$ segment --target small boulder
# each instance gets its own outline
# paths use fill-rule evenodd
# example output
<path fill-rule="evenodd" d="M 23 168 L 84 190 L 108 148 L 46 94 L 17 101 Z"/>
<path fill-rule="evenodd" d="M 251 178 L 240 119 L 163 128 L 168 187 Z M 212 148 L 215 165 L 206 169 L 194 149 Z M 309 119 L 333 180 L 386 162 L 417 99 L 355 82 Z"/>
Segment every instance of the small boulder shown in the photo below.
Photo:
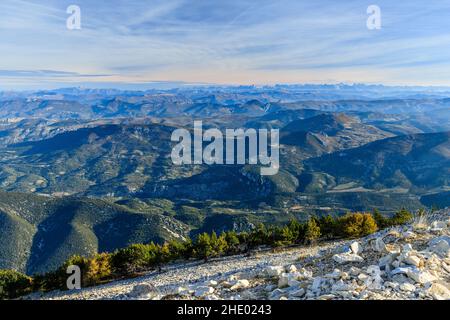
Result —
<path fill-rule="evenodd" d="M 209 280 L 206 284 L 211 287 L 216 287 L 218 284 L 218 282 L 214 280 Z"/>
<path fill-rule="evenodd" d="M 439 232 L 447 228 L 447 223 L 443 221 L 433 221 L 431 225 L 431 231 L 435 232 Z"/>
<path fill-rule="evenodd" d="M 430 282 L 436 281 L 438 279 L 437 278 L 426 271 L 422 271 L 417 268 L 413 266 L 409 266 L 411 267 L 401 267 L 394 269 L 391 273 L 391 275 L 402 274 L 404 274 L 409 278 L 413 280 L 418 283 L 423 284 Z"/>
<path fill-rule="evenodd" d="M 377 252 L 385 252 L 387 251 L 386 246 L 382 238 L 376 238 L 370 242 L 371 244 L 372 249 Z"/>
<path fill-rule="evenodd" d="M 408 255 L 404 260 L 404 262 L 410 265 L 412 265 L 418 267 L 420 266 L 422 261 L 418 256 L 412 255 Z"/>
<path fill-rule="evenodd" d="M 356 254 L 353 254 L 343 253 L 341 254 L 337 254 L 333 255 L 333 260 L 338 263 L 341 264 L 349 263 L 354 262 L 361 262 L 365 260 L 360 256 Z"/>
<path fill-rule="evenodd" d="M 441 257 L 446 258 L 446 257 L 450 257 L 450 243 L 443 239 L 435 242 L 430 242 L 432 243 L 428 250 L 435 253 Z"/>
<path fill-rule="evenodd" d="M 361 253 L 362 251 L 362 246 L 358 243 L 360 242 L 354 241 L 356 242 L 353 242 L 350 246 L 352 253 L 353 253 L 357 255 Z"/>
<path fill-rule="evenodd" d="M 269 277 L 277 277 L 281 275 L 285 270 L 283 266 L 267 266 L 265 270 L 265 274 Z"/>
<path fill-rule="evenodd" d="M 247 288 L 250 286 L 250 282 L 248 280 L 244 279 L 239 279 L 241 280 L 237 280 L 234 285 L 231 286 L 230 290 L 234 291 L 242 289 Z"/>
<path fill-rule="evenodd" d="M 304 288 L 300 288 L 300 289 L 290 292 L 289 295 L 291 297 L 298 297 L 296 298 L 302 297 L 304 296 L 306 292 Z"/>
<path fill-rule="evenodd" d="M 196 288 L 195 287 L 194 295 L 197 297 L 203 297 L 211 294 L 215 292 L 214 288 L 207 286 L 201 286 Z"/>
<path fill-rule="evenodd" d="M 450 289 L 446 286 L 440 283 L 436 283 L 433 283 L 427 291 L 427 293 L 437 300 L 450 300 Z"/>
<path fill-rule="evenodd" d="M 300 276 L 300 273 L 282 273 L 280 277 L 278 283 L 278 287 L 281 288 L 297 286 L 301 283 L 297 280 Z"/>
<path fill-rule="evenodd" d="M 401 290 L 407 292 L 414 292 L 417 288 L 412 284 L 408 283 L 404 283 L 399 286 L 400 291 Z"/>
<path fill-rule="evenodd" d="M 286 294 L 284 290 L 280 289 L 275 289 L 275 290 L 269 293 L 268 298 L 270 300 L 278 300 L 283 296 Z"/>
<path fill-rule="evenodd" d="M 367 268 L 367 272 L 370 276 L 365 280 L 365 284 L 368 289 L 375 290 L 379 290 L 382 288 L 383 284 L 383 280 L 381 276 L 381 271 L 378 265 L 372 265 Z"/>
<path fill-rule="evenodd" d="M 408 240 L 409 239 L 415 239 L 417 236 L 417 234 L 411 231 L 407 231 L 403 233 L 402 232 L 402 236 L 403 238 Z"/>
<path fill-rule="evenodd" d="M 297 271 L 297 269 L 295 265 L 291 265 L 287 268 L 287 272 L 292 273 L 298 272 Z"/>
<path fill-rule="evenodd" d="M 350 286 L 342 280 L 339 280 L 333 284 L 331 290 L 332 292 L 345 291 L 349 291 L 351 290 L 351 286 Z"/>

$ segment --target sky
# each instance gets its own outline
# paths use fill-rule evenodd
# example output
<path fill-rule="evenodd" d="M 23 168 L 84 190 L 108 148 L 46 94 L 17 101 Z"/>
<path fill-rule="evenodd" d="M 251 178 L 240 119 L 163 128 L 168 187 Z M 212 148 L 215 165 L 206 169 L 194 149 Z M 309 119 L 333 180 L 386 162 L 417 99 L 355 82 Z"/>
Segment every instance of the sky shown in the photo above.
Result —
<path fill-rule="evenodd" d="M 0 89 L 15 90 L 74 86 L 111 87 L 170 83 L 221 84 L 329 83 L 374 83 L 392 85 L 450 86 L 450 1 L 434 0 L 385 1 L 271 0 L 94 0 L 0 0 Z M 65 24 L 69 16 L 66 9 L 71 5 L 77 5 L 81 11 L 81 29 L 69 30 Z M 381 28 L 372 30 L 367 27 L 369 5 L 378 5 L 381 13 Z"/>

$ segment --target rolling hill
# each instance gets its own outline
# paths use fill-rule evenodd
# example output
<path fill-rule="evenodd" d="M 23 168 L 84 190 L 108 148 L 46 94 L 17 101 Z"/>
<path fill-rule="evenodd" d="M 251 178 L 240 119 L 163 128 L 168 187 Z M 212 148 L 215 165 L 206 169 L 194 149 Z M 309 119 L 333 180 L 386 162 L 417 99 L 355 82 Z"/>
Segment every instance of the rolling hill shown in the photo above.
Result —
<path fill-rule="evenodd" d="M 381 190 L 380 189 L 402 188 L 414 193 L 419 193 L 435 189 L 448 188 L 450 183 L 450 132 L 421 134 L 401 136 L 376 141 L 357 148 L 338 152 L 306 161 L 307 172 L 323 172 L 335 178 L 336 185 L 351 184 L 353 188 L 358 187 Z"/>
<path fill-rule="evenodd" d="M 98 199 L 78 198 L 54 198 L 28 194 L 0 192 L 0 259 L 0 269 L 16 269 L 29 274 L 40 273 L 56 268 L 69 257 L 74 254 L 79 254 L 88 256 L 98 252 L 112 251 L 126 246 L 133 243 L 147 243 L 151 241 L 161 242 L 168 239 L 184 237 L 188 234 L 189 228 L 184 224 L 172 218 L 161 214 L 153 210 L 141 212 L 125 206 Z"/>

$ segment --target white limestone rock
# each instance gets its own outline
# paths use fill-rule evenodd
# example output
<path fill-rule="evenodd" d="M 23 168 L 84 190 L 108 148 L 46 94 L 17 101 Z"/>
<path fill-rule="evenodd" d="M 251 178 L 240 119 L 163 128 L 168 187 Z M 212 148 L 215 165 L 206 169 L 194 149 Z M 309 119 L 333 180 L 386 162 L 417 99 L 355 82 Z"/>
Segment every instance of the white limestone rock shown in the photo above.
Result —
<path fill-rule="evenodd" d="M 385 252 L 387 251 L 386 246 L 382 238 L 376 238 L 370 242 L 371 244 L 372 249 L 377 252 Z"/>
<path fill-rule="evenodd" d="M 211 287 L 207 286 L 200 286 L 196 288 L 195 287 L 194 296 L 199 297 L 203 297 L 211 294 L 214 293 L 215 289 Z"/>
<path fill-rule="evenodd" d="M 411 279 L 418 283 L 423 284 L 430 282 L 436 281 L 438 279 L 427 271 L 422 271 L 415 267 L 411 266 L 409 267 L 400 267 L 395 269 L 390 273 L 393 275 L 400 274 L 404 274 Z"/>
<path fill-rule="evenodd" d="M 422 259 L 420 257 L 413 255 L 408 255 L 404 260 L 404 262 L 410 265 L 412 265 L 418 267 L 422 264 Z"/>
<path fill-rule="evenodd" d="M 431 225 L 431 231 L 435 232 L 439 232 L 447 228 L 447 223 L 443 221 L 433 221 Z"/>
<path fill-rule="evenodd" d="M 295 265 L 291 265 L 287 268 L 287 272 L 292 273 L 294 273 L 298 271 L 296 266 Z"/>
<path fill-rule="evenodd" d="M 304 288 L 300 288 L 300 289 L 290 292 L 289 291 L 289 296 L 291 297 L 295 297 L 299 298 L 304 296 L 306 294 L 306 290 Z"/>
<path fill-rule="evenodd" d="M 399 288 L 400 290 L 408 292 L 412 292 L 416 291 L 417 287 L 409 283 L 404 283 L 399 286 Z"/>
<path fill-rule="evenodd" d="M 267 266 L 265 270 L 265 274 L 269 277 L 277 277 L 284 273 L 285 269 L 283 266 Z"/>
<path fill-rule="evenodd" d="M 333 255 L 333 260 L 338 263 L 341 264 L 349 263 L 354 262 L 363 262 L 364 260 L 362 257 L 356 254 L 353 254 L 343 253 L 341 254 L 337 254 Z"/>
<path fill-rule="evenodd" d="M 440 300 L 450 300 L 450 291 L 448 283 L 447 285 L 441 283 L 435 282 L 430 287 L 427 291 L 427 294 L 432 295 L 433 299 Z"/>
<path fill-rule="evenodd" d="M 450 244 L 444 239 L 439 239 L 441 240 L 429 242 L 432 243 L 428 249 L 430 251 L 435 253 L 441 257 L 445 258 L 446 257 L 450 257 Z"/>
<path fill-rule="evenodd" d="M 250 286 L 250 282 L 246 279 L 239 279 L 241 280 L 237 280 L 231 287 L 230 290 L 234 291 L 247 288 Z"/>
<path fill-rule="evenodd" d="M 350 246 L 352 253 L 358 255 L 362 252 L 362 247 L 359 242 L 355 241 L 356 242 L 353 242 Z"/>
<path fill-rule="evenodd" d="M 365 284 L 368 289 L 375 290 L 381 290 L 383 286 L 383 280 L 381 271 L 378 265 L 372 265 L 367 268 L 367 271 L 368 277 L 365 281 Z"/>

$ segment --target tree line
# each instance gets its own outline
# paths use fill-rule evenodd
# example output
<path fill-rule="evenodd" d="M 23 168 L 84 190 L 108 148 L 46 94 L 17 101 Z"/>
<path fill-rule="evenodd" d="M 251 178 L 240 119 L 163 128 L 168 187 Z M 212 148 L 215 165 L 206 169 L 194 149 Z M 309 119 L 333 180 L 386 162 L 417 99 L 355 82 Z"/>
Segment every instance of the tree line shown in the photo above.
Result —
<path fill-rule="evenodd" d="M 387 217 L 375 210 L 371 213 L 350 213 L 336 218 L 330 215 L 318 218 L 313 217 L 303 222 L 293 219 L 288 224 L 281 226 L 267 226 L 260 224 L 252 231 L 237 233 L 233 231 L 225 231 L 219 235 L 215 232 L 198 234 L 195 239 L 171 240 L 161 244 L 152 243 L 146 244 L 133 244 L 125 248 L 119 249 L 111 253 L 99 253 L 92 257 L 72 256 L 57 270 L 31 277 L 12 270 L 0 270 L 0 299 L 6 299 L 13 298 L 36 291 L 48 291 L 58 289 L 67 289 L 66 282 L 68 276 L 66 272 L 69 266 L 75 265 L 80 268 L 82 277 L 81 282 L 83 287 L 92 286 L 123 278 L 132 276 L 144 271 L 159 269 L 164 265 L 176 261 L 197 259 L 207 261 L 211 258 L 245 253 L 262 246 L 280 247 L 298 244 L 312 244 L 320 239 L 324 240 L 362 237 L 391 226 L 407 223 L 413 218 L 413 214 L 405 209 L 401 209 L 391 217 Z"/>

